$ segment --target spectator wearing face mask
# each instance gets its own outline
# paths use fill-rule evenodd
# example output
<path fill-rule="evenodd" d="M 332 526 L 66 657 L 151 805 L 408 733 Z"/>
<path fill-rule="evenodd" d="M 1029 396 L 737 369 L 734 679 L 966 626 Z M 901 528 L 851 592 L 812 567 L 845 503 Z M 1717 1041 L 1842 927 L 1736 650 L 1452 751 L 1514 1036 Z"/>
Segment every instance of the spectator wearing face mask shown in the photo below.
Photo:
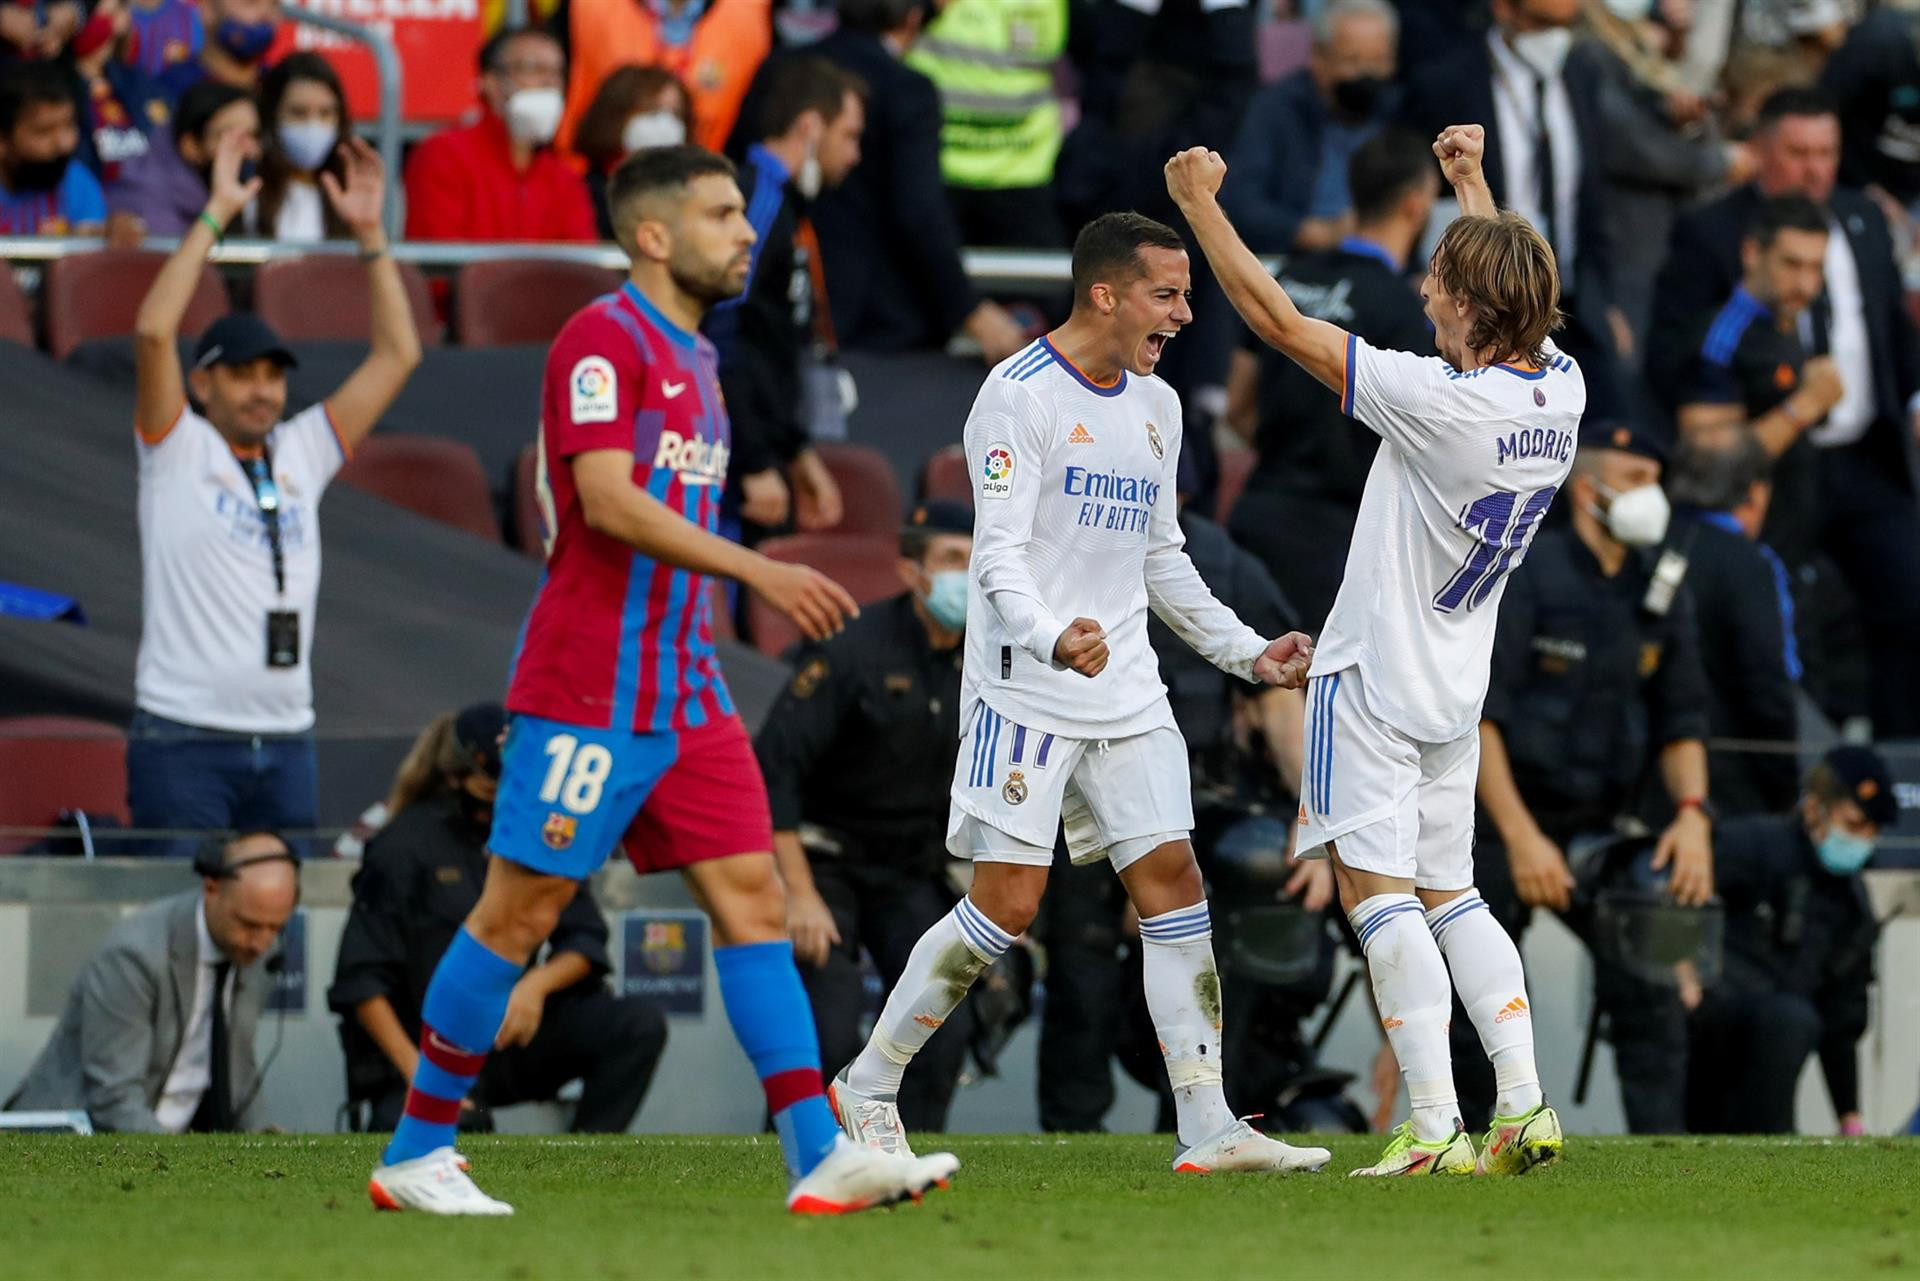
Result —
<path fill-rule="evenodd" d="M 334 69 L 318 53 L 295 52 L 275 65 L 262 80 L 259 108 L 263 126 L 260 195 L 244 216 L 247 232 L 284 242 L 302 243 L 345 238 L 351 233 L 320 189 L 319 175 L 330 172 L 338 179 L 345 175 L 337 144 L 350 128 L 344 91 Z"/>
<path fill-rule="evenodd" d="M 539 28 L 504 29 L 484 44 L 479 54 L 481 119 L 473 125 L 444 132 L 419 144 L 406 169 L 407 238 L 436 240 L 590 241 L 596 238 L 595 220 L 585 181 L 551 148 L 564 110 L 565 57 L 555 37 Z"/>
<path fill-rule="evenodd" d="M 162 86 L 177 101 L 194 85 L 210 81 L 252 92 L 258 87 L 264 67 L 264 59 L 275 42 L 283 16 L 280 0 L 199 0 L 198 40 L 189 57 L 173 57 L 178 48 L 162 48 L 163 67 L 158 74 Z M 161 5 L 158 10 L 149 7 L 146 21 L 171 33 L 181 29 L 181 18 Z M 190 22 L 185 25 L 188 40 L 194 39 L 194 26 Z"/>
<path fill-rule="evenodd" d="M 1866 1031 L 1877 927 L 1861 877 L 1882 831 L 1898 822 L 1899 810 L 1888 768 L 1876 753 L 1861 746 L 1833 748 L 1808 774 L 1800 805 L 1790 813 L 1731 820 L 1716 833 L 1719 891 L 1726 911 L 1725 974 L 1691 1014 L 1687 1118 L 1690 1131 L 1717 1133 L 1792 1133 L 1797 1082 L 1808 1054 L 1817 1051 L 1841 1134 L 1864 1134 L 1858 1091 L 1857 1044 Z"/>
<path fill-rule="evenodd" d="M 135 241 L 142 236 L 179 236 L 191 227 L 207 204 L 213 159 L 227 137 L 238 139 L 244 179 L 252 179 L 260 157 L 260 113 L 248 92 L 225 84 L 207 82 L 193 86 L 181 99 L 166 146 L 154 146 L 146 157 L 123 167 L 120 179 L 108 193 L 108 204 L 120 233 Z"/>
<path fill-rule="evenodd" d="M 694 102 L 691 140 L 713 151 L 722 150 L 735 125 L 750 83 L 772 46 L 771 0 L 570 0 L 555 20 L 566 29 L 573 65 L 567 88 L 568 109 L 559 135 L 563 143 L 578 152 L 580 124 L 601 83 L 619 66 L 634 64 L 662 67 L 685 84 Z"/>
<path fill-rule="evenodd" d="M 84 164 L 74 162 L 82 138 L 67 72 L 46 63 L 17 63 L 0 70 L 0 233 L 15 235 L 83 235 L 101 232 L 108 212 L 100 184 Z"/>
<path fill-rule="evenodd" d="M 1355 230 L 1354 204 L 1347 180 L 1349 161 L 1362 144 L 1378 133 L 1397 107 L 1398 92 L 1394 85 L 1399 25 L 1398 13 L 1384 0 L 1335 0 L 1315 18 L 1313 47 L 1308 66 L 1261 90 L 1251 103 L 1232 152 L 1237 186 L 1230 184 L 1222 200 L 1250 246 L 1261 252 L 1318 251 L 1332 249 Z"/>
<path fill-rule="evenodd" d="M 601 240 L 615 239 L 605 195 L 611 173 L 627 157 L 639 151 L 686 142 L 692 124 L 692 101 L 684 86 L 672 73 L 658 67 L 628 65 L 613 72 L 602 85 L 575 132 L 575 150 L 587 165 L 586 180 Z"/>

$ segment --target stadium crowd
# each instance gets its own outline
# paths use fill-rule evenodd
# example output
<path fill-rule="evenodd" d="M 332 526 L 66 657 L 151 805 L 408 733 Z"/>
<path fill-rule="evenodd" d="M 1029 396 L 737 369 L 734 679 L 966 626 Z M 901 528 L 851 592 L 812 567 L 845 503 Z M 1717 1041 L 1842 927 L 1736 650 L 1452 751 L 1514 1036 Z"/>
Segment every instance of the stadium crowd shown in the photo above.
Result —
<path fill-rule="evenodd" d="M 1861 1128 L 1853 1048 L 1864 1031 L 1875 927 L 1859 875 L 1898 817 L 1887 765 L 1866 748 L 1838 748 L 1805 772 L 1783 745 L 1844 731 L 1849 741 L 1920 739 L 1920 341 L 1903 282 L 1920 274 L 1920 9 L 1832 0 L 1328 0 L 1305 10 L 1241 0 L 532 0 L 536 26 L 494 29 L 479 52 L 475 119 L 414 145 L 402 175 L 408 240 L 589 242 L 608 238 L 605 185 L 627 155 L 688 140 L 734 155 L 760 241 L 746 296 L 709 320 L 736 437 L 727 479 L 730 529 L 745 542 L 840 530 L 866 495 L 827 459 L 857 402 L 841 353 L 957 350 L 996 364 L 1061 315 L 1063 295 L 987 298 L 963 270 L 962 246 L 1063 249 L 1086 218 L 1121 207 L 1180 224 L 1159 180 L 1164 157 L 1195 144 L 1226 155 L 1228 212 L 1304 309 L 1386 347 L 1430 349 L 1416 283 L 1448 209 L 1427 141 L 1449 123 L 1484 122 L 1491 189 L 1549 237 L 1561 265 L 1564 350 L 1582 364 L 1590 398 L 1573 475 L 1511 583 L 1483 725 L 1477 881 L 1516 938 L 1536 911 L 1556 912 L 1594 949 L 1597 1005 L 1634 1130 L 1792 1129 L 1794 1082 L 1817 1053 L 1843 1130 Z M 312 502 L 420 358 L 363 184 L 374 179 L 332 65 L 308 52 L 265 63 L 284 15 L 275 0 L 0 0 L 0 235 L 152 236 L 255 236 L 296 243 L 358 238 L 374 284 L 377 387 L 343 426 L 341 389 L 307 427 L 342 444 L 282 451 Z M 788 652 L 792 675 L 760 735 L 793 931 L 829 1060 L 857 1049 L 862 949 L 890 983 L 905 949 L 956 898 L 940 846 L 957 715 L 973 459 L 945 480 L 932 459 L 869 598 L 893 597 L 840 638 Z M 1300 696 L 1238 689 L 1160 630 L 1155 642 L 1194 763 L 1200 855 L 1219 900 L 1245 907 L 1221 923 L 1242 1112 L 1268 1110 L 1285 1129 L 1363 1124 L 1304 1027 L 1330 1001 L 1343 924 L 1325 867 L 1291 862 Z M 1318 628 L 1331 606 L 1375 441 L 1330 394 L 1250 338 L 1196 260 L 1194 319 L 1160 368 L 1187 410 L 1181 523 L 1202 576 L 1264 635 Z M 476 891 L 498 708 L 436 721 L 407 758 L 365 854 L 331 1005 L 345 1020 L 352 1097 L 389 1125 L 412 1067 L 421 985 Z M 123 932 L 249 965 L 261 959 L 223 936 L 263 832 L 313 826 L 311 687 L 263 716 L 215 671 L 179 698 L 168 647 L 149 619 L 132 761 L 137 827 L 255 832 L 211 853 L 198 938 L 177 904 Z M 1034 937 L 1045 949 L 1041 1122 L 1053 1130 L 1097 1129 L 1111 1099 L 1063 1083 L 1105 1078 L 1109 1058 L 1167 1094 L 1137 991 L 1139 939 L 1110 875 L 1064 865 Z M 605 991 L 605 927 L 585 896 L 528 975 L 524 1019 L 481 1094 L 500 1105 L 586 1079 L 577 1128 L 623 1129 L 660 1055 L 661 1016 Z M 1033 954 L 1017 948 L 907 1078 L 910 1129 L 939 1128 L 968 1053 L 987 1070 L 1031 1001 Z M 88 1106 L 99 1125 L 138 1129 L 239 1124 L 231 1099 L 199 1112 L 174 1097 L 197 1083 L 218 1094 L 255 1079 L 250 1044 L 233 1072 L 128 1042 L 120 1029 L 113 1108 Z M 223 436 L 242 371 L 293 359 L 261 322 L 234 317 L 198 340 L 190 390 Z M 127 981 L 126 941 L 85 977 L 25 1102 L 73 1103 L 88 1010 Z M 248 605 L 294 629 L 268 638 L 269 664 L 306 683 L 313 582 Z M 146 528 L 150 612 L 226 568 Z M 1462 1104 L 1485 1117 L 1492 1072 L 1456 1011 Z M 318 514 L 306 532 L 284 509 L 295 571 L 318 577 Z M 151 338 L 172 363 L 184 276 Z M 192 1026 L 228 1045 L 227 1020 L 200 1012 Z M 875 756 L 917 777 L 874 786 Z"/>

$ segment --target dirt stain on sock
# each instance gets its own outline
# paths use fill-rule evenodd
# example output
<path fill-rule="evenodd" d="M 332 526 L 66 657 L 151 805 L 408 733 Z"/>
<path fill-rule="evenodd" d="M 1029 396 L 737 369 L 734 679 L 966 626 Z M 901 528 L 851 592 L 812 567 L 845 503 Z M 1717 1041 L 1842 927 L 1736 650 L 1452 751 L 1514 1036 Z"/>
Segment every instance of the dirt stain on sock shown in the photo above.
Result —
<path fill-rule="evenodd" d="M 936 961 L 932 969 L 933 980 L 946 986 L 950 997 L 957 1005 L 987 966 L 963 943 L 955 943 L 948 947 Z"/>
<path fill-rule="evenodd" d="M 1223 1022 L 1223 1005 L 1220 980 L 1216 969 L 1208 968 L 1196 976 L 1194 983 L 1194 993 L 1199 1003 L 1201 1012 L 1213 1028 L 1219 1029 Z"/>

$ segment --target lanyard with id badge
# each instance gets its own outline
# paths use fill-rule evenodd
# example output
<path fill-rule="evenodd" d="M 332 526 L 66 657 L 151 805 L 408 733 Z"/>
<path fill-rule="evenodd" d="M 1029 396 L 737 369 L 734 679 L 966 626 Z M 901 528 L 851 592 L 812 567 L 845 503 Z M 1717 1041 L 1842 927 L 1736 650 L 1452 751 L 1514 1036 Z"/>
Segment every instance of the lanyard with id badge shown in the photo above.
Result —
<path fill-rule="evenodd" d="M 286 588 L 284 552 L 280 522 L 280 495 L 273 477 L 271 456 L 263 444 L 259 457 L 238 460 L 252 488 L 267 536 L 276 589 L 280 602 L 284 604 Z M 266 616 L 266 663 L 269 668 L 291 668 L 298 665 L 300 646 L 299 614 L 296 610 L 270 609 Z"/>

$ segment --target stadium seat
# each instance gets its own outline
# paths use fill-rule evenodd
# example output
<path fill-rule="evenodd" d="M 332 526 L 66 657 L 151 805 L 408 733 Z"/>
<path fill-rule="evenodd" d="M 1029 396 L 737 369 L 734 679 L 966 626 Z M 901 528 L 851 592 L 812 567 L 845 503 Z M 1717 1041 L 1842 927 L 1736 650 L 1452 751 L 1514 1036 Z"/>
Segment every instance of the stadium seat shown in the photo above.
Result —
<path fill-rule="evenodd" d="M 419 514 L 496 542 L 501 538 L 490 487 L 476 452 L 466 443 L 436 436 L 390 433 L 367 437 L 336 479 Z"/>
<path fill-rule="evenodd" d="M 894 537 L 829 533 L 796 535 L 771 539 L 760 544 L 757 550 L 776 560 L 809 565 L 834 579 L 862 606 L 901 595 L 906 589 L 898 574 L 898 544 Z M 746 593 L 743 620 L 753 644 L 763 653 L 777 658 L 802 637 L 797 628 L 783 615 L 754 593 Z"/>
<path fill-rule="evenodd" d="M 867 534 L 896 538 L 904 517 L 900 487 L 891 465 L 882 454 L 870 448 L 843 442 L 821 442 L 816 447 L 823 462 L 838 484 L 843 502 L 843 520 L 829 532 L 848 535 Z"/>
<path fill-rule="evenodd" d="M 538 561 L 545 556 L 543 525 L 537 490 L 538 482 L 537 470 L 538 448 L 534 445 L 526 445 L 517 456 L 514 470 L 512 496 L 515 543 L 519 550 Z"/>
<path fill-rule="evenodd" d="M 294 258 L 272 260 L 260 266 L 254 277 L 254 309 L 284 339 L 291 342 L 336 340 L 365 341 L 370 340 L 370 293 L 366 267 L 350 254 L 312 254 Z M 420 270 L 408 262 L 398 265 L 423 345 L 438 345 L 441 331 L 428 282 Z"/>
<path fill-rule="evenodd" d="M 920 481 L 921 500 L 943 499 L 973 503 L 972 474 L 962 447 L 956 444 L 946 446 L 934 453 L 925 464 Z"/>
<path fill-rule="evenodd" d="M 1232 510 L 1244 489 L 1257 461 L 1257 452 L 1248 448 L 1223 449 L 1218 452 L 1218 479 L 1214 506 L 1215 520 L 1223 526 L 1227 523 Z"/>
<path fill-rule="evenodd" d="M 77 345 L 92 339 L 131 336 L 140 304 L 167 256 L 156 251 L 108 249 L 65 256 L 48 264 L 42 294 L 47 349 L 56 359 L 64 359 Z M 209 264 L 202 268 L 200 279 L 181 325 L 181 334 L 192 339 L 230 309 L 227 293 L 216 270 Z"/>
<path fill-rule="evenodd" d="M 10 269 L 0 269 L 0 340 L 31 347 L 34 343 L 31 310 L 27 298 L 20 289 Z"/>
<path fill-rule="evenodd" d="M 51 827 L 63 810 L 81 810 L 131 824 L 127 804 L 126 741 L 122 727 L 103 721 L 61 716 L 0 717 L 0 826 Z M 0 835 L 0 855 L 19 853 L 43 838 Z"/>
<path fill-rule="evenodd" d="M 550 342 L 573 314 L 595 298 L 619 288 L 622 278 L 617 272 L 583 263 L 538 259 L 504 259 L 471 263 L 460 270 L 455 280 L 453 319 L 459 342 L 464 346 L 481 347 Z"/>

